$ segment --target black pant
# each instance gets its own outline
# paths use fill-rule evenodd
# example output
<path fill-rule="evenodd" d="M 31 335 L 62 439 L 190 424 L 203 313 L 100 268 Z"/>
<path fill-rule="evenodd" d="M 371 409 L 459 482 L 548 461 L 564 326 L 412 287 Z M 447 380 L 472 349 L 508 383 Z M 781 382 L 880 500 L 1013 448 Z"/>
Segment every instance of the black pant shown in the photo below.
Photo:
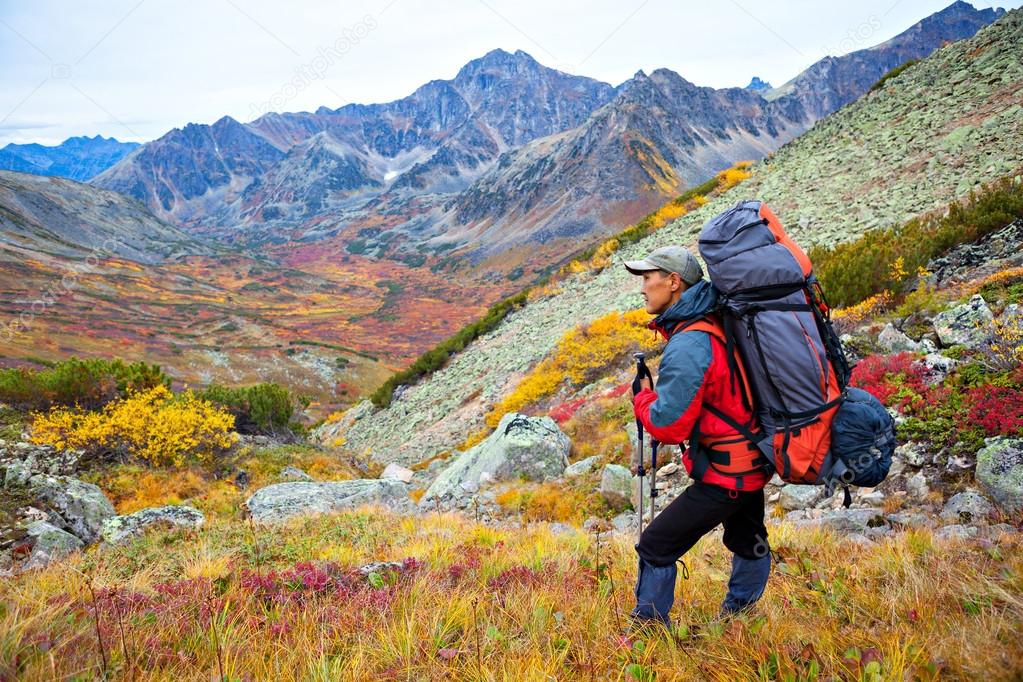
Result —
<path fill-rule="evenodd" d="M 764 499 L 763 490 L 744 492 L 728 490 L 718 486 L 696 481 L 658 514 L 644 530 L 635 549 L 640 557 L 649 563 L 658 566 L 666 566 L 672 564 L 696 544 L 700 538 L 720 524 L 724 525 L 723 543 L 729 550 L 745 559 L 754 560 L 767 555 L 770 551 L 764 519 Z"/>

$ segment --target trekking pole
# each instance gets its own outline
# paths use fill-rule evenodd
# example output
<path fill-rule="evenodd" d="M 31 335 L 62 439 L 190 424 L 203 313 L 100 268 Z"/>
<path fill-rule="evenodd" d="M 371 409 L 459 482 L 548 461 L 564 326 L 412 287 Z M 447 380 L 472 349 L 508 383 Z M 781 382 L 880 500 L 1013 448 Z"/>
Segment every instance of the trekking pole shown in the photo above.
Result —
<path fill-rule="evenodd" d="M 644 434 L 642 421 L 637 417 L 636 420 L 638 446 L 637 444 L 638 464 L 637 473 L 639 477 L 638 494 L 638 537 L 641 538 L 642 534 L 644 518 L 643 509 L 643 480 L 645 475 L 643 449 Z M 645 367 L 645 353 L 638 352 L 633 355 L 637 362 L 637 378 L 634 383 L 633 390 L 634 395 L 638 393 L 638 389 L 640 381 L 649 370 Z"/>
<path fill-rule="evenodd" d="M 658 495 L 658 491 L 656 487 L 657 459 L 657 451 L 659 446 L 659 442 L 651 436 L 651 455 L 652 459 L 650 489 L 650 512 L 652 521 L 656 513 L 656 498 Z"/>
<path fill-rule="evenodd" d="M 656 513 L 656 497 L 659 495 L 656 486 L 657 460 L 657 451 L 659 446 L 659 442 L 651 436 L 651 464 L 650 487 L 650 512 L 652 521 Z M 645 354 L 638 352 L 635 356 L 637 360 L 637 372 L 640 377 L 653 377 L 645 363 Z"/>

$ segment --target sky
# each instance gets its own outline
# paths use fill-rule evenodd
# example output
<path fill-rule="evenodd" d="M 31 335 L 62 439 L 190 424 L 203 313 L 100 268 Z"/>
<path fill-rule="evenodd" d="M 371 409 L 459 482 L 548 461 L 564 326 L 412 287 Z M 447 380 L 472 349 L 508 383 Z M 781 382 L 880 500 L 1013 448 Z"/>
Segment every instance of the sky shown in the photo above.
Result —
<path fill-rule="evenodd" d="M 210 124 L 226 114 L 246 123 L 269 111 L 314 111 L 322 105 L 333 109 L 350 102 L 385 102 L 404 97 L 429 80 L 452 78 L 463 64 L 496 48 L 525 51 L 544 65 L 617 85 L 641 70 L 670 69 L 700 86 L 744 87 L 754 75 L 779 86 L 825 55 L 839 55 L 878 44 L 949 4 L 952 0 L 860 0 L 856 3 L 654 0 L 594 0 L 565 2 L 529 0 L 295 0 L 288 2 L 265 0 L 33 0 L 0 0 L 0 147 L 10 142 L 56 144 L 73 135 L 114 137 L 123 141 L 149 141 L 190 122 Z M 976 7 L 1019 7 L 1023 0 L 997 3 L 973 2 Z"/>

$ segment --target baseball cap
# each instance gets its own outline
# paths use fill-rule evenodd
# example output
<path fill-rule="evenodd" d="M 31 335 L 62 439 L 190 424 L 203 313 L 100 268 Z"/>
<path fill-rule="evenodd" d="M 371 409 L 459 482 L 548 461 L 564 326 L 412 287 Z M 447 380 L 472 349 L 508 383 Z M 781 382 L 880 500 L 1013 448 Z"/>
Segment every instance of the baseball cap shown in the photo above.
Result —
<path fill-rule="evenodd" d="M 632 274 L 639 275 L 646 271 L 659 270 L 678 273 L 685 283 L 692 285 L 699 281 L 703 276 L 703 270 L 696 258 L 688 249 L 680 246 L 664 246 L 656 249 L 643 259 L 625 262 L 625 266 Z"/>

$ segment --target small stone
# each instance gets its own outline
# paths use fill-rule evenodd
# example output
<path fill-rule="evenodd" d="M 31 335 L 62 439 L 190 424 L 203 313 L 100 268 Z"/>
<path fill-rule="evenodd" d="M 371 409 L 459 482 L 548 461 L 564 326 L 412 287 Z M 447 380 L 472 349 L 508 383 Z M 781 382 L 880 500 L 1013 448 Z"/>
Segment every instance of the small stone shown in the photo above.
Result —
<path fill-rule="evenodd" d="M 29 525 L 26 530 L 28 536 L 34 539 L 34 545 L 24 569 L 33 569 L 42 568 L 54 561 L 62 559 L 74 552 L 82 549 L 84 545 L 80 539 L 44 521 L 36 521 Z"/>
<path fill-rule="evenodd" d="M 301 469 L 290 465 L 283 468 L 280 473 L 279 478 L 284 481 L 313 481 L 312 477 Z"/>
<path fill-rule="evenodd" d="M 909 496 L 917 500 L 920 500 L 926 497 L 930 491 L 926 478 L 922 472 L 918 472 L 906 480 L 906 491 Z"/>
<path fill-rule="evenodd" d="M 404 566 L 401 562 L 388 561 L 386 562 L 375 562 L 361 566 L 358 570 L 360 574 L 366 577 L 373 573 L 381 574 L 387 572 L 395 572 L 400 573 L 404 572 Z"/>
<path fill-rule="evenodd" d="M 380 476 L 381 479 L 390 480 L 396 480 L 405 483 L 409 483 L 415 474 L 412 470 L 393 462 L 386 466 Z"/>
<path fill-rule="evenodd" d="M 905 511 L 889 514 L 885 517 L 892 525 L 907 528 L 919 528 L 931 526 L 934 522 L 931 516 L 920 512 Z"/>
<path fill-rule="evenodd" d="M 886 496 L 882 491 L 878 490 L 858 496 L 860 501 L 865 504 L 876 507 L 883 506 Z"/>
<path fill-rule="evenodd" d="M 992 538 L 997 538 L 998 536 L 1007 534 L 1012 535 L 1016 534 L 1019 532 L 1015 527 L 1010 524 L 1004 523 L 998 523 L 992 525 L 987 528 L 987 535 Z"/>
<path fill-rule="evenodd" d="M 874 541 L 869 537 L 860 533 L 851 533 L 845 536 L 845 541 L 862 546 L 873 545 Z"/>
<path fill-rule="evenodd" d="M 633 477 L 630 471 L 621 465 L 609 464 L 603 468 L 599 490 L 602 495 L 613 505 L 621 505 L 628 504 L 632 497 L 634 489 Z"/>
<path fill-rule="evenodd" d="M 957 366 L 958 362 L 954 359 L 945 356 L 935 352 L 930 352 L 920 360 L 920 364 L 926 368 L 926 380 L 928 384 L 933 385 L 941 383 L 952 371 Z"/>
<path fill-rule="evenodd" d="M 952 524 L 938 529 L 934 533 L 934 539 L 939 540 L 967 539 L 978 535 L 978 530 L 976 527 L 959 524 Z"/>
<path fill-rule="evenodd" d="M 657 472 L 658 476 L 671 476 L 675 474 L 679 471 L 679 465 L 674 462 L 670 462 L 662 467 Z"/>
<path fill-rule="evenodd" d="M 780 493 L 780 503 L 783 509 L 788 510 L 806 509 L 812 507 L 821 499 L 823 492 L 823 486 L 787 484 L 782 487 Z"/>
<path fill-rule="evenodd" d="M 926 455 L 922 447 L 918 444 L 914 442 L 907 442 L 896 447 L 894 455 L 909 465 L 915 467 L 921 467 L 925 465 L 927 461 Z"/>
<path fill-rule="evenodd" d="M 944 519 L 965 523 L 977 522 L 983 520 L 994 511 L 993 505 L 982 495 L 976 491 L 968 490 L 951 497 L 944 506 L 940 515 Z"/>
<path fill-rule="evenodd" d="M 894 353 L 907 351 L 914 352 L 919 351 L 919 344 L 902 332 L 895 328 L 890 321 L 885 327 L 878 337 L 877 341 L 880 348 L 889 353 Z"/>
<path fill-rule="evenodd" d="M 624 512 L 614 517 L 611 522 L 616 532 L 623 533 L 632 533 L 636 531 L 636 520 L 637 514 L 634 512 Z"/>

